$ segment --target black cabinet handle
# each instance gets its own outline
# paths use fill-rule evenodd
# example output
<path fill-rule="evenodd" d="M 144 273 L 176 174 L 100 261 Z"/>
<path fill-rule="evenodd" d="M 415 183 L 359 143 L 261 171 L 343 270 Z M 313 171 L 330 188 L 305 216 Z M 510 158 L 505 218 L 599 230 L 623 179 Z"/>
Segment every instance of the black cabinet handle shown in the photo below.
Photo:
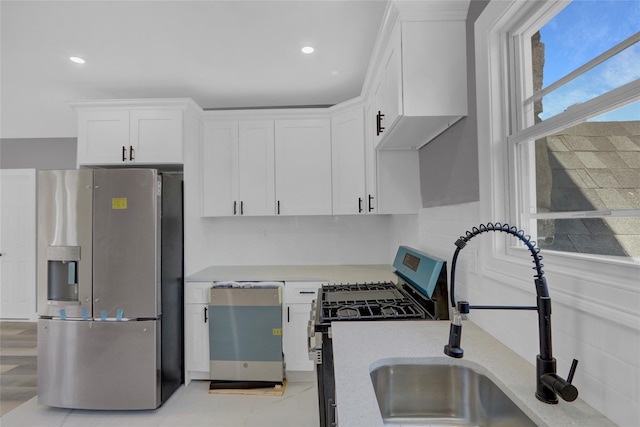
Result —
<path fill-rule="evenodd" d="M 290 308 L 291 307 L 287 306 L 287 323 L 291 322 L 290 321 Z"/>
<path fill-rule="evenodd" d="M 132 146 L 130 146 L 129 155 L 129 160 L 132 161 L 135 159 L 135 151 Z"/>
<path fill-rule="evenodd" d="M 243 201 L 241 201 L 240 204 L 240 215 L 243 215 L 244 214 L 243 209 Z"/>
<path fill-rule="evenodd" d="M 299 291 L 299 294 L 314 294 L 317 292 L 313 291 Z"/>
<path fill-rule="evenodd" d="M 280 215 L 280 202 L 278 199 L 277 204 L 277 214 Z"/>
<path fill-rule="evenodd" d="M 378 136 L 386 129 L 380 124 L 382 123 L 382 119 L 386 116 L 380 112 L 382 111 L 378 111 L 376 118 L 376 128 L 377 136 Z"/>
<path fill-rule="evenodd" d="M 236 215 L 237 213 L 237 201 L 234 201 L 233 204 L 233 215 Z"/>
<path fill-rule="evenodd" d="M 374 207 L 372 205 L 372 200 L 375 198 L 371 195 L 369 195 L 368 198 L 368 210 L 369 212 L 373 211 Z"/>
<path fill-rule="evenodd" d="M 361 197 L 359 197 L 358 200 L 358 212 L 361 213 L 362 213 L 363 210 L 362 205 L 362 201 L 363 201 Z"/>
<path fill-rule="evenodd" d="M 122 146 L 122 160 L 123 162 L 126 161 L 127 157 L 127 153 L 126 148 L 125 146 Z"/>
<path fill-rule="evenodd" d="M 206 307 L 204 307 L 204 323 L 207 323 L 208 321 L 208 308 Z"/>

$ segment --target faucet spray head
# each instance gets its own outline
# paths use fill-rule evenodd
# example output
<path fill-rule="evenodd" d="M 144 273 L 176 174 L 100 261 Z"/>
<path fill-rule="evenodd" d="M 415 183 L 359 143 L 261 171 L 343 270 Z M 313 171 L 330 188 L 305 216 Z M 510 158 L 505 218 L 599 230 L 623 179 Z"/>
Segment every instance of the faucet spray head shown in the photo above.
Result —
<path fill-rule="evenodd" d="M 462 319 L 460 312 L 456 309 L 454 310 L 453 318 L 450 327 L 449 340 L 448 344 L 444 348 L 444 353 L 451 357 L 458 358 L 462 358 L 464 354 L 464 350 L 460 348 L 462 325 L 461 321 Z"/>

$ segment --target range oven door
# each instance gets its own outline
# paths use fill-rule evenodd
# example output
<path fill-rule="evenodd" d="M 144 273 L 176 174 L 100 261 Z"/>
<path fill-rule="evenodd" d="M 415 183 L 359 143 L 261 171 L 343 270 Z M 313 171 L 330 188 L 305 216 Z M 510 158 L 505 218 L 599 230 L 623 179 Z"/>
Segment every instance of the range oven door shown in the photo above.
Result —
<path fill-rule="evenodd" d="M 316 367 L 320 424 L 321 427 L 333 427 L 337 426 L 336 398 L 335 393 L 335 384 L 332 340 L 327 333 L 316 332 L 316 336 L 321 335 L 321 344 L 320 355 L 316 357 Z"/>

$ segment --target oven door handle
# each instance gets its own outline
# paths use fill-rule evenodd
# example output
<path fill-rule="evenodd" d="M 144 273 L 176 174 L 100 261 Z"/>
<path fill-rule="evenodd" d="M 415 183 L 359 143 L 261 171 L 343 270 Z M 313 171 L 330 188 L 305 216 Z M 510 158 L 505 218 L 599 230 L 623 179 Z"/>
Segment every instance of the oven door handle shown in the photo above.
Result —
<path fill-rule="evenodd" d="M 329 425 L 332 427 L 336 427 L 338 426 L 337 417 L 337 410 L 336 412 L 337 405 L 334 400 L 333 398 L 329 398 L 328 401 L 328 409 L 327 407 L 328 413 L 328 420 L 332 420 Z"/>

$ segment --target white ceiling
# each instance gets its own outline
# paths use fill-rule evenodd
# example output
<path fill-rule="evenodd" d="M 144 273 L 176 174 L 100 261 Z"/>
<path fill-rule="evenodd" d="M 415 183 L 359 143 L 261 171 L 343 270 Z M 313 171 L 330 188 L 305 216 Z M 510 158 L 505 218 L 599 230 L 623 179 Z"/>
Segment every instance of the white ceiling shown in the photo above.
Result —
<path fill-rule="evenodd" d="M 11 1 L 1 0 L 0 5 L 1 33 L 0 138 L 76 137 L 76 115 L 67 102 L 92 99 L 158 98 L 191 98 L 203 108 L 320 105 L 334 104 L 359 96 L 386 5 L 384 0 L 260 1 Z M 73 55 L 85 58 L 88 63 L 81 65 L 71 63 L 68 58 Z M 312 55 L 305 55 L 299 50 L 307 44 L 317 49 Z"/>

